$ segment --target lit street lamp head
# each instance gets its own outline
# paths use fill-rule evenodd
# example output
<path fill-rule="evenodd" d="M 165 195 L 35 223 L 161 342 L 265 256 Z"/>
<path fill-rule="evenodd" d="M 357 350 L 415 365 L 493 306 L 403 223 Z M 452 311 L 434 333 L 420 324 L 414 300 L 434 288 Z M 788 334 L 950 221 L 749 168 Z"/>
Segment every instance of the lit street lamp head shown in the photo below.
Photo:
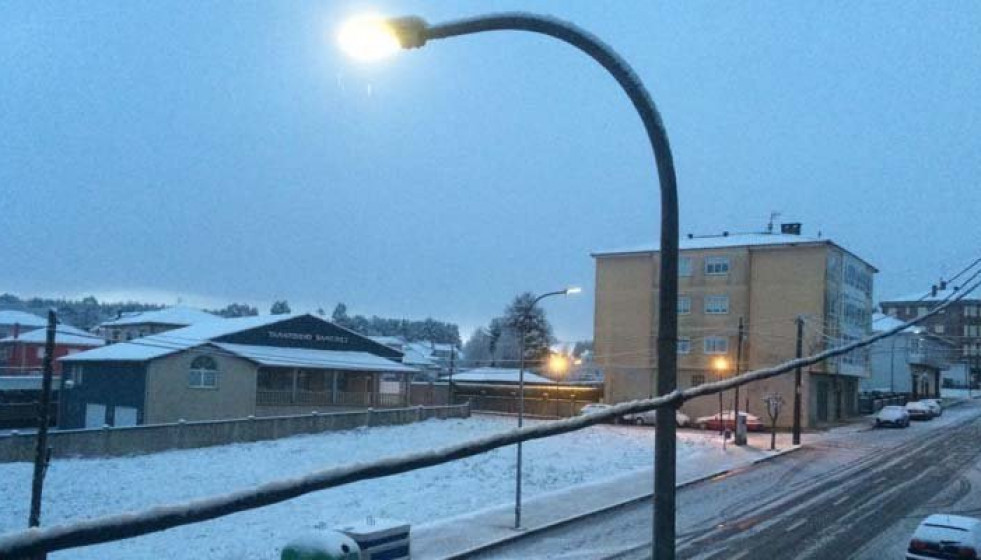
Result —
<path fill-rule="evenodd" d="M 565 290 L 565 294 L 568 295 L 577 294 L 581 293 L 582 289 L 579 287 L 570 287 Z"/>
<path fill-rule="evenodd" d="M 341 48 L 350 56 L 358 60 L 369 61 L 378 60 L 389 56 L 401 49 L 417 48 L 423 46 L 426 41 L 425 32 L 428 26 L 423 19 L 416 17 L 386 18 L 375 15 L 363 15 L 351 19 L 342 26 L 338 38 Z"/>
<path fill-rule="evenodd" d="M 713 368 L 720 373 L 726 371 L 729 367 L 728 360 L 724 357 L 718 357 L 713 360 Z"/>

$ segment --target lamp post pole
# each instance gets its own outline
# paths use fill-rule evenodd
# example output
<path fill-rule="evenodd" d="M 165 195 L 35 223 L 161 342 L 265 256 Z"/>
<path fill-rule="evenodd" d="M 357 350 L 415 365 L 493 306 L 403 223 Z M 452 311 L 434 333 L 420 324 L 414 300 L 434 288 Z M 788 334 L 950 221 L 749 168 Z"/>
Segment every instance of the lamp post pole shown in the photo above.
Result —
<path fill-rule="evenodd" d="M 519 346 L 520 350 L 519 361 L 519 395 L 518 428 L 523 427 L 525 393 L 525 386 L 524 381 L 527 326 L 534 308 L 538 302 L 550 296 L 565 295 L 579 292 L 579 288 L 570 288 L 543 294 L 535 298 L 523 312 L 519 330 L 520 337 Z M 520 529 L 521 525 L 522 501 L 522 469 L 523 463 L 522 442 L 517 442 L 516 457 L 514 529 Z"/>
<path fill-rule="evenodd" d="M 677 340 L 678 206 L 676 176 L 669 141 L 658 110 L 643 84 L 631 67 L 613 49 L 589 32 L 571 23 L 547 16 L 517 12 L 484 15 L 432 25 L 417 17 L 408 17 L 386 20 L 387 34 L 397 41 L 396 48 L 420 48 L 429 41 L 491 31 L 526 31 L 550 36 L 577 48 L 603 66 L 623 89 L 641 119 L 653 152 L 660 188 L 660 254 L 656 361 L 651 362 L 652 385 L 656 379 L 657 395 L 668 395 L 676 390 Z M 654 481 L 654 520 L 652 529 L 652 554 L 655 560 L 673 560 L 675 556 L 676 431 L 674 406 L 657 408 Z M 381 50 L 388 50 L 389 43 Z"/>

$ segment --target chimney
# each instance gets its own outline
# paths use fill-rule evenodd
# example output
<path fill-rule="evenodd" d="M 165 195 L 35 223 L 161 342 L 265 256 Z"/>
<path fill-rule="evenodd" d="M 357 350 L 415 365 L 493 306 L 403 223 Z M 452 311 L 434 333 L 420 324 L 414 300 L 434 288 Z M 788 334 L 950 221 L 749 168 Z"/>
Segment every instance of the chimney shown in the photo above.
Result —
<path fill-rule="evenodd" d="M 18 323 L 13 324 L 12 336 L 15 340 L 19 337 L 20 331 L 20 324 Z"/>
<path fill-rule="evenodd" d="M 781 233 L 789 235 L 800 235 L 801 231 L 801 223 L 781 223 Z"/>
<path fill-rule="evenodd" d="M 947 288 L 947 283 L 946 281 L 941 279 L 940 282 L 940 288 L 938 288 L 942 291 L 945 291 Z"/>
<path fill-rule="evenodd" d="M 937 285 L 932 285 L 931 290 L 931 297 L 936 297 L 938 289 L 937 290 Z"/>

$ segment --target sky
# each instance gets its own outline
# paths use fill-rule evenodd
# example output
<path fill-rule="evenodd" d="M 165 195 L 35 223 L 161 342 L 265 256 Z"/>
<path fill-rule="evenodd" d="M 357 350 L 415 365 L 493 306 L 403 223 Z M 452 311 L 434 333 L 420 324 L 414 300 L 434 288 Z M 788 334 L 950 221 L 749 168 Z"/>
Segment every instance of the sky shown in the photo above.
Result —
<path fill-rule="evenodd" d="M 803 234 L 828 237 L 877 266 L 876 298 L 921 291 L 981 255 L 981 2 L 764 2 L 422 1 L 168 2 L 130 1 L 38 2 L 14 0 L 0 4 L 0 288 L 22 296 L 95 296 L 216 307 L 235 301 L 261 306 L 286 298 L 296 312 L 347 303 L 349 313 L 456 321 L 465 335 L 498 314 L 516 294 L 583 286 L 583 295 L 543 301 L 560 342 L 592 338 L 594 251 L 657 242 L 660 216 L 658 185 L 647 137 L 627 98 L 601 67 L 578 51 L 553 39 L 512 31 L 438 41 L 371 65 L 350 60 L 336 46 L 336 32 L 346 18 L 360 13 L 417 14 L 432 22 L 503 10 L 523 10 L 554 15 L 578 24 L 604 39 L 634 67 L 661 111 L 677 166 L 682 234 L 762 230 L 773 212 L 804 225 Z"/>

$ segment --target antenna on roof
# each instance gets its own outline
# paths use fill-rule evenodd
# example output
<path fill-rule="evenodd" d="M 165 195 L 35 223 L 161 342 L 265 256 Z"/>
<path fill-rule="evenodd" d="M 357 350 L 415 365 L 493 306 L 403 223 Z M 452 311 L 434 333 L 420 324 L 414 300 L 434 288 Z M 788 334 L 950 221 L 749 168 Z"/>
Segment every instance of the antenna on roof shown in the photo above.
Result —
<path fill-rule="evenodd" d="M 769 221 L 767 225 L 767 233 L 773 233 L 774 224 L 776 219 L 782 214 L 776 211 L 771 211 L 769 218 Z"/>

